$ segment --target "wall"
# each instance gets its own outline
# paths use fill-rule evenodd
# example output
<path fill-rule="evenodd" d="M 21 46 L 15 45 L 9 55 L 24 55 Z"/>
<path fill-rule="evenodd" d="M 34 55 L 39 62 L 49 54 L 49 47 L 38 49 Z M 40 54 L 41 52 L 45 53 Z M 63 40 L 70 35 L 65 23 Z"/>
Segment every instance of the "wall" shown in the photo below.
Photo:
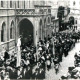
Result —
<path fill-rule="evenodd" d="M 48 15 L 48 11 L 46 14 L 43 14 L 37 13 L 37 15 L 32 15 L 34 16 L 31 15 L 27 16 L 29 15 L 25 15 L 21 16 L 23 15 L 19 16 L 16 16 L 15 9 L 15 7 L 18 9 L 24 9 L 24 6 L 21 5 L 24 5 L 24 2 L 22 1 L 19 2 L 19 6 L 21 7 L 18 8 L 18 4 L 17 1 L 12 1 L 12 8 L 10 8 L 10 1 L 4 1 L 4 7 L 1 7 L 0 5 L 0 35 L 1 33 L 1 27 L 3 22 L 7 23 L 6 24 L 6 28 L 5 33 L 6 33 L 5 38 L 5 42 L 1 42 L 1 38 L 0 39 L 0 53 L 3 49 L 3 47 L 7 48 L 8 49 L 10 54 L 17 49 L 15 49 L 16 47 L 17 40 L 19 36 L 19 29 L 18 25 L 21 20 L 25 18 L 29 19 L 33 25 L 34 29 L 34 35 L 33 33 L 34 37 L 35 45 L 37 45 L 38 40 L 39 42 L 39 37 L 40 33 L 39 35 L 40 25 L 39 24 L 41 18 L 42 20 L 43 32 L 44 30 L 44 25 L 45 26 L 47 30 L 48 29 L 50 28 L 46 26 L 49 25 L 50 27 L 50 23 L 48 24 L 47 25 L 48 17 L 51 18 L 50 13 Z M 25 9 L 34 8 L 35 8 L 33 4 L 37 3 L 38 4 L 37 2 L 32 2 L 34 1 L 30 2 L 26 2 L 25 0 Z M 12 20 L 14 23 L 14 35 L 13 33 L 14 37 L 13 39 L 10 39 L 10 28 Z M 44 5 L 44 1 L 43 1 L 39 3 L 41 4 L 39 5 Z M 46 33 L 44 33 L 42 36 L 44 40 L 44 35 L 46 35 Z M 45 25 L 44 24 L 45 18 L 46 20 L 46 21 Z M 48 7 L 45 8 L 48 9 Z M 44 31 L 46 32 L 48 31 Z M 0 36 L 1 37 L 1 34 Z"/>

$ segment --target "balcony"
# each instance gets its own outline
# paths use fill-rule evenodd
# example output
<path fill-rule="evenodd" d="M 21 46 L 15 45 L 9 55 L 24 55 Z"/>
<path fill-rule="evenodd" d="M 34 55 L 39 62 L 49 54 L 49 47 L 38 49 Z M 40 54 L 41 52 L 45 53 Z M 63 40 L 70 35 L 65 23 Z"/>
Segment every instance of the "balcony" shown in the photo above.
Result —
<path fill-rule="evenodd" d="M 16 15 L 31 15 L 29 16 L 33 15 L 31 16 L 36 15 L 34 16 L 39 15 L 44 15 L 52 13 L 49 11 L 51 10 L 46 9 L 42 9 L 41 8 L 37 9 L 16 9 Z"/>
<path fill-rule="evenodd" d="M 35 9 L 16 9 L 16 15 L 34 15 L 35 13 Z"/>

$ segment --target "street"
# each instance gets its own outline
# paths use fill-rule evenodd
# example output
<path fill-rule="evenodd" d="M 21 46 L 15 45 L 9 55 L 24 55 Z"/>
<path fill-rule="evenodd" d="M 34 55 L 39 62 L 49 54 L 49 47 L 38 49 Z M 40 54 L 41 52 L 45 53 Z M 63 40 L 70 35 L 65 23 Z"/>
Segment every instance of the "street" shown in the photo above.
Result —
<path fill-rule="evenodd" d="M 62 75 L 67 75 L 68 69 L 68 67 L 70 67 L 74 66 L 74 58 L 75 52 L 79 52 L 80 48 L 79 50 L 80 43 L 80 42 L 78 43 L 76 43 L 75 47 L 70 51 L 68 56 L 66 57 L 63 56 L 63 61 L 60 63 L 61 65 L 59 69 L 59 73 L 57 74 L 55 74 L 54 65 L 53 63 L 52 66 L 50 70 L 48 72 L 46 69 L 46 79 L 44 80 L 59 80 L 60 79 Z"/>

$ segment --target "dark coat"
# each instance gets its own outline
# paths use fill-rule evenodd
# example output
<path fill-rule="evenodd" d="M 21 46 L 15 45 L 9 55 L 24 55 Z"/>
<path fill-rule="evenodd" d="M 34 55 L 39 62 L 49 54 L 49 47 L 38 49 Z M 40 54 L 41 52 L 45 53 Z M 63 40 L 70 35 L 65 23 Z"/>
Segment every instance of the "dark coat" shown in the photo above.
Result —
<path fill-rule="evenodd" d="M 14 72 L 11 70 L 9 70 L 9 73 L 10 79 L 17 79 L 18 75 L 17 74 L 17 70 L 14 71 Z"/>
<path fill-rule="evenodd" d="M 25 75 L 25 79 L 31 79 L 32 75 L 32 70 L 31 69 L 27 71 L 26 71 Z"/>
<path fill-rule="evenodd" d="M 5 62 L 8 58 L 9 60 L 9 56 L 8 52 L 5 52 L 4 55 L 4 60 Z"/>

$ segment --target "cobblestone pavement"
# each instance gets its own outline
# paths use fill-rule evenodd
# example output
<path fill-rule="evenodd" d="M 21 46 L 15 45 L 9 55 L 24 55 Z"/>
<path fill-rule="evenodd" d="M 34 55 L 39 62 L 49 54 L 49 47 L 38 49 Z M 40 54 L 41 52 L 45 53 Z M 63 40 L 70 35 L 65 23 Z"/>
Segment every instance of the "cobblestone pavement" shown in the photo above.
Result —
<path fill-rule="evenodd" d="M 59 72 L 56 76 L 54 68 L 54 64 L 52 62 L 52 69 L 51 67 L 50 71 L 47 71 L 46 69 L 46 79 L 44 80 L 59 80 L 62 75 L 66 74 L 67 76 L 68 67 L 74 66 L 74 56 L 75 52 L 79 52 L 80 48 L 80 42 L 78 43 L 76 43 L 75 47 L 70 51 L 68 56 L 66 57 L 63 56 L 63 61 L 60 63 L 61 65 L 59 69 Z"/>

